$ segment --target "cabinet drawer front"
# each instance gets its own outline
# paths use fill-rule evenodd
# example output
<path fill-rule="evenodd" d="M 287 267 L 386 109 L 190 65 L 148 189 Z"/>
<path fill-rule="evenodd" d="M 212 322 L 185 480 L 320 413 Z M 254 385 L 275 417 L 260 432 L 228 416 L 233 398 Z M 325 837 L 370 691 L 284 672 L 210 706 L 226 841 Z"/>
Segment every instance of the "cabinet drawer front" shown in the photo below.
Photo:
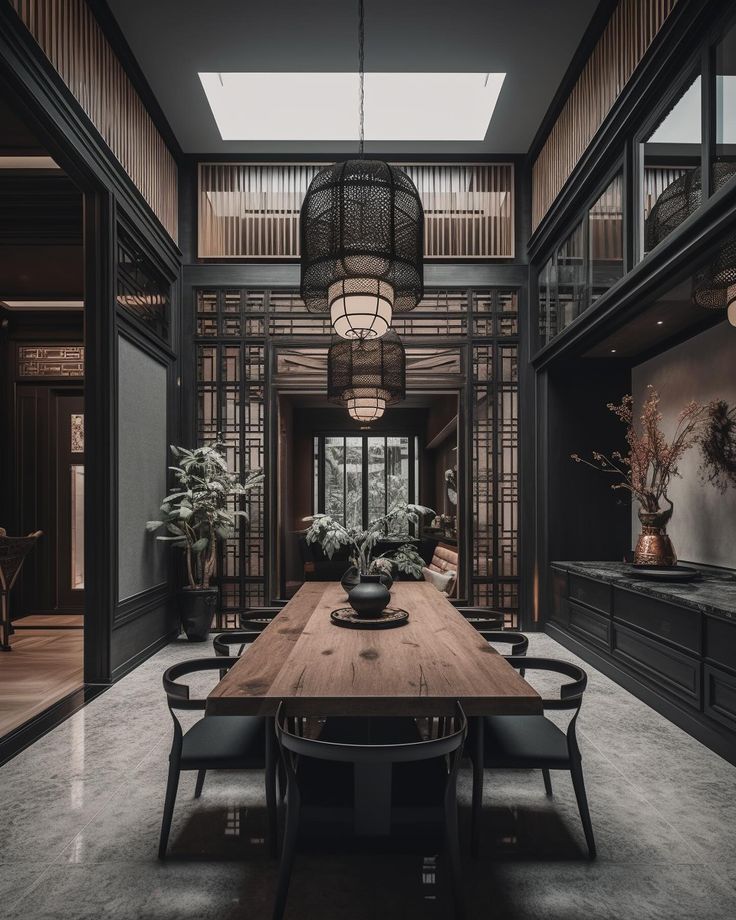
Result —
<path fill-rule="evenodd" d="M 732 621 L 706 616 L 705 621 L 706 625 L 705 656 L 714 661 L 736 671 L 736 621 Z"/>
<path fill-rule="evenodd" d="M 565 624 L 568 622 L 568 614 L 567 597 L 568 581 L 567 572 L 553 567 L 551 570 L 551 606 L 550 615 L 553 620 Z"/>
<path fill-rule="evenodd" d="M 586 608 L 580 606 L 571 600 L 568 605 L 569 611 L 568 627 L 571 632 L 579 634 L 587 640 L 608 650 L 610 646 L 610 629 L 611 625 L 609 619 Z"/>
<path fill-rule="evenodd" d="M 705 687 L 704 710 L 706 715 L 731 729 L 736 731 L 736 677 L 706 664 L 705 669 Z"/>
<path fill-rule="evenodd" d="M 675 606 L 648 596 L 624 590 L 618 589 L 614 592 L 614 619 L 634 626 L 654 636 L 676 644 L 691 652 L 699 654 L 702 648 L 701 630 L 702 616 L 697 610 Z"/>
<path fill-rule="evenodd" d="M 611 585 L 571 573 L 569 577 L 569 597 L 606 614 L 611 614 Z"/>
<path fill-rule="evenodd" d="M 701 696 L 701 663 L 683 653 L 666 646 L 654 639 L 623 626 L 613 623 L 613 656 L 659 688 L 665 686 L 670 692 L 689 704 L 700 708 Z"/>

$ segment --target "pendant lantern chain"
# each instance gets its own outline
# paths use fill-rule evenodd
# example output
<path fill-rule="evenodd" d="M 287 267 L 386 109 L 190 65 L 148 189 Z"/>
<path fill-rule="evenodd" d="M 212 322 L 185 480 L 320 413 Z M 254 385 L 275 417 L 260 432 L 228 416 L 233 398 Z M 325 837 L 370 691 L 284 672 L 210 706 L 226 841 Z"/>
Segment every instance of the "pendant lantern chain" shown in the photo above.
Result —
<path fill-rule="evenodd" d="M 364 54 L 364 0 L 358 0 L 359 27 L 358 32 L 359 45 L 358 50 L 359 86 L 359 155 L 361 159 L 364 154 L 364 65 L 365 61 Z"/>

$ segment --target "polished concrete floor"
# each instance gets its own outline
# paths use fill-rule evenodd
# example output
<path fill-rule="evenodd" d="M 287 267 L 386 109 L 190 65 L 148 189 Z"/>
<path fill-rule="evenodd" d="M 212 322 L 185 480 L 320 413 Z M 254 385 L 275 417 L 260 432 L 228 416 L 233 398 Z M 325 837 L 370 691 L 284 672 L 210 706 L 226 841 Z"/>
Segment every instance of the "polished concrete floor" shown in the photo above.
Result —
<path fill-rule="evenodd" d="M 182 642 L 168 647 L 0 770 L 0 916 L 20 920 L 133 920 L 228 920 L 270 917 L 276 867 L 264 851 L 263 781 L 255 774 L 211 774 L 200 801 L 193 801 L 193 776 L 184 774 L 172 830 L 170 857 L 163 865 L 155 857 L 172 727 L 159 681 L 165 665 L 204 652 Z M 543 920 L 715 920 L 736 917 L 736 770 L 600 674 L 589 668 L 590 682 L 578 725 L 599 857 L 589 863 L 568 776 L 553 773 L 554 799 L 547 799 L 538 772 L 487 775 L 483 853 L 477 861 L 466 858 L 464 867 L 471 918 Z M 451 917 L 442 865 L 428 843 L 410 854 L 352 853 L 339 841 L 298 855 L 287 915 L 292 920 L 382 920 Z M 548 637 L 533 637 L 530 652 L 574 658 Z M 466 833 L 469 777 L 465 770 L 461 788 L 463 829 Z"/>

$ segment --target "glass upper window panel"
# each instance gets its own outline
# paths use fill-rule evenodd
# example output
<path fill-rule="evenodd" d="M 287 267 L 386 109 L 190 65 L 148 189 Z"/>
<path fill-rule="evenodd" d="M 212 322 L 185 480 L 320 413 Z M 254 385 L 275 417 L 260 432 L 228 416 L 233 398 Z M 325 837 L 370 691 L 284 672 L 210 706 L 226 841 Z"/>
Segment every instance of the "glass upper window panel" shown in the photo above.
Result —
<path fill-rule="evenodd" d="M 587 285 L 586 281 L 584 235 L 583 223 L 580 222 L 559 248 L 557 254 L 557 318 L 555 334 L 561 331 L 573 322 L 586 306 Z"/>
<path fill-rule="evenodd" d="M 736 173 L 736 25 L 734 25 L 717 47 L 715 59 L 715 159 L 712 168 L 712 190 L 715 191 L 732 178 Z"/>
<path fill-rule="evenodd" d="M 642 145 L 643 177 L 642 199 L 643 211 L 643 254 L 649 252 L 697 209 L 702 200 L 701 154 L 702 147 L 701 98 L 701 79 L 698 75 L 675 101 Z"/>
<path fill-rule="evenodd" d="M 589 277 L 590 299 L 593 303 L 623 276 L 623 221 L 622 176 L 619 172 L 589 210 Z"/>

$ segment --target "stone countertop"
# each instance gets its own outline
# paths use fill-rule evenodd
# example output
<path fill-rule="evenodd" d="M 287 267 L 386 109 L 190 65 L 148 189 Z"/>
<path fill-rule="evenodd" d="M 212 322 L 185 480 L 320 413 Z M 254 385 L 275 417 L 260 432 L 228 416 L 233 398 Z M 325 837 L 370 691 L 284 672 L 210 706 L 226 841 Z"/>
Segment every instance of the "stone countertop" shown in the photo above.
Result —
<path fill-rule="evenodd" d="M 662 600 L 691 608 L 710 615 L 736 620 L 736 573 L 715 571 L 692 566 L 701 572 L 701 578 L 691 582 L 680 583 L 674 582 L 668 583 L 653 581 L 637 576 L 632 565 L 620 562 L 590 562 L 556 561 L 551 563 L 553 567 L 605 582 Z"/>

